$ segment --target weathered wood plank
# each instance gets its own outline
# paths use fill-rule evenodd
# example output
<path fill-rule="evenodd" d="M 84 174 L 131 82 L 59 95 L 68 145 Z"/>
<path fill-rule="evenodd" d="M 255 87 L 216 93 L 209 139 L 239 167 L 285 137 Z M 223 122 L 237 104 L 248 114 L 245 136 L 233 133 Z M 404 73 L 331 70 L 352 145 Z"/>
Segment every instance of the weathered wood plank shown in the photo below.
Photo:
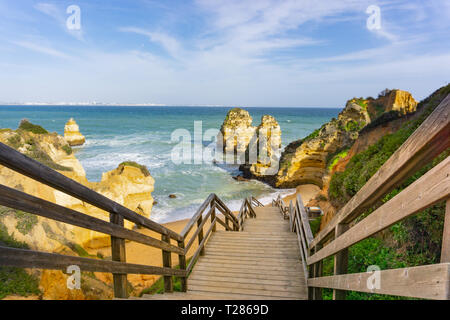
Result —
<path fill-rule="evenodd" d="M 118 298 L 128 298 L 127 285 L 127 273 L 113 273 L 114 296 Z M 126 257 L 125 240 L 111 236 L 111 245 L 112 261 L 126 262 Z M 123 217 L 117 214 L 111 213 L 110 216 L 110 222 L 124 228 L 124 221 Z"/>
<path fill-rule="evenodd" d="M 195 284 L 197 285 L 190 284 L 190 290 L 195 290 L 212 292 L 217 293 L 229 293 L 244 294 L 265 296 L 274 297 L 278 297 L 294 299 L 304 299 L 306 295 L 304 292 L 296 292 L 276 291 L 274 290 L 270 291 L 250 289 L 240 288 L 230 288 L 215 286 L 207 285 L 203 285 Z"/>
<path fill-rule="evenodd" d="M 300 194 L 297 194 L 296 203 L 300 217 L 303 228 L 305 239 L 307 243 L 308 247 L 311 242 L 312 242 L 314 237 L 313 236 L 309 222 L 308 215 L 304 206 L 303 201 L 301 198 Z"/>
<path fill-rule="evenodd" d="M 444 220 L 444 225 L 442 242 L 441 257 L 441 263 L 443 263 L 450 262 L 450 199 L 447 199 L 446 204 L 446 210 Z"/>
<path fill-rule="evenodd" d="M 297 293 L 302 292 L 306 289 L 305 285 L 296 286 L 290 285 L 279 285 L 265 284 L 260 282 L 256 283 L 240 282 L 233 282 L 223 281 L 213 282 L 209 280 L 194 279 L 190 279 L 190 285 L 195 286 L 220 286 L 221 288 L 240 289 L 248 289 L 257 290 L 261 292 L 266 291 L 269 293 L 276 291 L 281 291 L 285 293 Z"/>
<path fill-rule="evenodd" d="M 254 281 L 257 280 L 262 280 L 266 279 L 284 281 L 298 281 L 305 284 L 303 277 L 297 272 L 293 272 L 289 274 L 274 272 L 268 274 L 266 273 L 257 272 L 249 273 L 250 272 L 243 273 L 238 270 L 233 271 L 231 270 L 220 270 L 212 269 L 214 270 L 205 269 L 199 270 L 196 265 L 190 276 L 198 275 L 207 276 L 217 276 L 234 278 L 237 277 L 245 277 L 246 279 L 250 279 Z"/>
<path fill-rule="evenodd" d="M 348 270 L 348 248 L 337 253 L 334 258 L 334 275 L 347 274 Z M 333 300 L 346 300 L 346 291 L 342 290 L 338 290 L 334 289 L 333 292 Z M 338 237 L 348 230 L 348 224 L 337 224 L 335 233 L 336 237 Z"/>
<path fill-rule="evenodd" d="M 450 295 L 449 291 L 450 285 L 450 263 L 439 264 L 397 269 L 383 270 L 379 272 L 380 280 L 380 288 L 369 289 L 367 283 L 370 277 L 375 274 L 371 272 L 340 275 L 308 279 L 308 286 L 327 288 L 332 288 L 340 290 L 347 290 L 363 292 L 429 299 L 439 299 L 446 300 L 450 299 Z"/>
<path fill-rule="evenodd" d="M 200 216 L 197 220 L 197 227 L 196 231 L 192 234 L 191 239 L 189 240 L 185 250 L 187 252 L 190 248 L 198 236 L 199 242 L 200 243 L 203 237 L 203 228 L 208 219 L 212 214 L 214 212 L 215 208 L 214 204 L 212 204 L 210 209 L 206 215 L 204 217 Z"/>
<path fill-rule="evenodd" d="M 162 250 L 162 253 L 163 267 L 168 268 L 172 268 L 172 264 L 171 253 L 168 251 Z M 164 292 L 169 292 L 167 293 L 173 292 L 173 285 L 172 276 L 164 276 L 163 280 L 164 282 Z M 167 235 L 162 235 L 162 241 L 169 243 L 170 243 L 170 237 L 166 236 Z"/>
<path fill-rule="evenodd" d="M 429 162 L 446 149 L 450 147 L 450 103 L 450 95 L 448 95 L 426 120 L 422 124 L 370 179 L 358 192 L 336 215 L 324 229 L 320 231 L 310 245 L 312 247 L 328 239 L 334 230 L 337 224 L 342 222 L 349 223 L 366 209 L 371 206 L 406 179 L 408 177 Z"/>
<path fill-rule="evenodd" d="M 81 271 L 105 272 L 110 273 L 127 274 L 141 274 L 164 275 L 185 276 L 186 272 L 183 270 L 173 269 L 120 262 L 114 261 L 85 258 L 63 255 L 54 253 L 50 253 L 12 248 L 0 246 L 0 265 L 5 266 L 12 266 L 24 268 L 36 268 L 60 270 L 66 271 L 67 267 L 71 265 L 76 265 L 80 267 Z"/>
<path fill-rule="evenodd" d="M 248 278 L 244 275 L 224 276 L 222 274 L 216 275 L 209 275 L 197 273 L 195 274 L 191 274 L 190 277 L 191 280 L 199 280 L 215 282 L 219 283 L 222 282 L 233 283 L 248 284 L 252 284 L 256 283 L 265 285 L 278 286 L 285 286 L 300 287 L 304 288 L 306 286 L 305 282 L 300 280 L 301 279 L 293 278 L 286 280 L 279 280 L 273 279 L 266 277 L 257 281 L 253 278 Z"/>
<path fill-rule="evenodd" d="M 215 197 L 215 195 L 211 193 L 208 197 L 197 210 L 196 212 L 190 220 L 183 229 L 181 233 L 180 234 L 184 240 L 192 228 L 197 222 L 197 221 L 201 215 L 202 215 L 205 210 L 211 203 Z"/>
<path fill-rule="evenodd" d="M 187 265 L 186 264 L 186 255 L 184 254 L 180 254 L 179 257 L 179 265 L 181 270 L 186 270 Z M 187 276 L 183 276 L 185 277 L 181 277 L 180 281 L 181 283 L 181 290 L 182 292 L 186 292 L 187 290 Z M 177 243 L 179 248 L 185 251 L 185 248 L 184 241 L 178 241 Z"/>
<path fill-rule="evenodd" d="M 326 246 L 321 250 L 308 258 L 307 263 L 311 265 L 348 247 L 402 220 L 407 217 L 416 213 L 436 203 L 449 197 L 450 191 L 450 157 L 448 157 L 389 201 L 380 207 L 364 219 Z"/>
<path fill-rule="evenodd" d="M 53 203 L 41 199 L 11 188 L 0 185 L 0 205 L 34 214 L 54 220 L 111 235 L 116 237 L 134 241 L 154 247 L 167 250 L 179 254 L 183 253 L 180 249 L 175 246 L 167 244 L 159 240 L 105 221 Z"/>
<path fill-rule="evenodd" d="M 0 164 L 33 179 L 65 193 L 99 208 L 111 213 L 122 215 L 126 219 L 161 234 L 167 234 L 172 238 L 178 240 L 182 239 L 180 235 L 173 231 L 123 206 L 100 194 L 67 177 L 60 173 L 24 155 L 12 148 L 0 142 Z"/>
<path fill-rule="evenodd" d="M 211 224 L 209 228 L 198 247 L 196 251 L 193 255 L 191 260 L 187 268 L 187 272 L 189 273 L 196 262 L 196 261 L 200 254 L 202 249 L 203 249 L 206 242 L 212 232 L 212 230 L 216 221 L 213 221 L 215 222 Z"/>

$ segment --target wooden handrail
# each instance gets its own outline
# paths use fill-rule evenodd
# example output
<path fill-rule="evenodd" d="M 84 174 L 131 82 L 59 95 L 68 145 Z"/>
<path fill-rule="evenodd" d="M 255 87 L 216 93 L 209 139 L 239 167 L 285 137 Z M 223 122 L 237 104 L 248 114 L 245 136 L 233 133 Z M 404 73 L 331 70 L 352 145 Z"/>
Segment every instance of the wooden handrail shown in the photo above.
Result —
<path fill-rule="evenodd" d="M 450 156 L 445 159 L 391 199 L 355 225 L 348 227 L 351 223 L 386 194 L 396 187 L 437 156 L 450 147 L 450 95 L 448 95 L 422 124 L 338 213 L 316 237 L 312 237 L 307 214 L 300 197 L 297 197 L 297 203 L 295 207 L 290 203 L 289 207 L 284 205 L 280 197 L 272 201 L 272 205 L 279 206 L 283 214 L 288 213 L 292 230 L 297 232 L 302 260 L 305 256 L 308 269 L 306 280 L 309 290 L 309 297 L 313 299 L 321 299 L 321 288 L 333 288 L 333 298 L 338 299 L 345 298 L 345 291 L 349 290 L 374 293 L 431 299 L 450 299 L 450 265 L 445 253 L 450 247 L 450 235 L 443 233 L 443 255 L 441 264 L 379 271 L 384 285 L 380 288 L 368 288 L 366 282 L 371 273 L 346 274 L 349 247 L 443 200 L 447 201 L 445 224 L 450 226 Z M 334 267 L 334 276 L 322 277 L 322 260 L 333 255 L 335 260 Z"/>
<path fill-rule="evenodd" d="M 375 234 L 404 219 L 427 208 L 440 201 L 446 199 L 450 196 L 450 157 L 448 157 L 409 186 L 400 193 L 380 207 L 368 216 L 313 255 L 308 260 L 308 265 L 315 263 Z"/>
<path fill-rule="evenodd" d="M 333 218 L 318 234 L 311 244 L 311 249 L 329 239 L 332 235 L 337 225 L 341 223 L 348 223 L 352 221 L 372 205 L 414 173 L 445 150 L 450 147 L 450 95 L 448 95 L 421 125 L 369 180 L 357 193 Z"/>
<path fill-rule="evenodd" d="M 121 215 L 126 219 L 139 225 L 161 234 L 167 235 L 176 240 L 182 240 L 181 236 L 177 233 L 123 206 L 54 170 L 44 165 L 39 162 L 24 155 L 12 148 L 0 142 L 0 164 L 24 175 L 90 204 L 108 212 Z"/>
<path fill-rule="evenodd" d="M 116 237 L 134 241 L 161 249 L 167 250 L 176 253 L 184 253 L 184 251 L 177 247 L 135 231 L 121 227 L 117 225 L 59 205 L 53 203 L 30 195 L 20 191 L 1 185 L 0 186 L 0 205 L 38 215 L 47 218 L 76 226 L 111 235 Z"/>

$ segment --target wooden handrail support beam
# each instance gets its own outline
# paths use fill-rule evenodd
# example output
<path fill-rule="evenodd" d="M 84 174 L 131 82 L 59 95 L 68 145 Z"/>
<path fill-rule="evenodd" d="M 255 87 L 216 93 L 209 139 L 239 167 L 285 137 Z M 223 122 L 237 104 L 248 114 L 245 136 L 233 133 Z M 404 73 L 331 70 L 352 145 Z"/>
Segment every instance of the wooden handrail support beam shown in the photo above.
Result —
<path fill-rule="evenodd" d="M 30 195 L 20 191 L 1 185 L 0 186 L 0 205 L 38 215 L 47 218 L 76 226 L 111 235 L 120 238 L 134 241 L 161 249 L 166 250 L 183 255 L 184 251 L 177 247 L 135 231 L 127 229 L 119 225 L 108 222 L 53 203 Z"/>
<path fill-rule="evenodd" d="M 177 233 L 121 205 L 77 182 L 50 168 L 24 155 L 12 148 L 4 144 L 0 143 L 0 164 L 24 175 L 49 186 L 106 211 L 107 212 L 120 215 L 126 219 L 139 225 L 161 234 L 168 235 L 173 239 L 182 241 L 182 237 Z"/>
<path fill-rule="evenodd" d="M 450 95 L 448 95 L 422 124 L 370 179 L 358 192 L 336 215 L 327 225 L 324 229 L 320 231 L 311 244 L 312 248 L 319 244 L 327 240 L 332 236 L 337 225 L 341 223 L 348 223 L 353 220 L 365 210 L 374 204 L 408 177 L 429 162 L 446 149 L 450 147 Z"/>
<path fill-rule="evenodd" d="M 51 253 L 0 246 L 0 265 L 7 266 L 11 266 L 25 268 L 37 268 L 59 270 L 66 271 L 67 267 L 71 265 L 78 265 L 82 271 L 101 272 L 123 274 L 144 274 L 161 275 L 186 276 L 186 271 L 173 268 L 168 268 L 142 265 L 120 262 L 87 258 Z"/>
<path fill-rule="evenodd" d="M 413 214 L 417 213 L 430 206 L 449 197 L 450 193 L 450 157 L 448 157 L 429 171 L 393 198 L 384 204 L 368 216 L 313 255 L 308 258 L 308 265 L 313 264 L 323 259 L 339 252 L 360 241 L 365 239 Z"/>
<path fill-rule="evenodd" d="M 359 273 L 330 276 L 308 279 L 308 286 L 312 287 L 329 288 L 340 290 L 347 290 L 363 292 L 421 298 L 426 299 L 433 299 L 446 300 L 450 299 L 450 263 L 437 264 L 405 268 L 385 270 L 379 271 L 380 285 L 378 289 L 373 283 L 368 284 L 372 278 L 369 277 L 377 276 L 373 272 Z"/>

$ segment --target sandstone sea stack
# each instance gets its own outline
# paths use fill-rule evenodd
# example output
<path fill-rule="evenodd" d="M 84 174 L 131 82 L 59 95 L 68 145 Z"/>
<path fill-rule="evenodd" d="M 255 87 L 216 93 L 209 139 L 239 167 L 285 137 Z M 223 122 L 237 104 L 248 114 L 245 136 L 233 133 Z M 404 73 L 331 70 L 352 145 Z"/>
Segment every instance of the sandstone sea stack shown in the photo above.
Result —
<path fill-rule="evenodd" d="M 240 108 L 233 108 L 228 112 L 226 117 L 222 125 L 220 130 L 223 137 L 223 150 L 225 153 L 238 154 L 242 154 L 246 151 L 247 147 L 255 133 L 256 127 L 252 126 L 252 118 L 249 113 L 245 110 Z"/>
<path fill-rule="evenodd" d="M 64 130 L 64 137 L 71 147 L 72 146 L 79 146 L 84 144 L 85 142 L 85 137 L 80 133 L 79 128 L 79 127 L 73 118 L 70 118 L 68 122 L 66 124 Z"/>
<path fill-rule="evenodd" d="M 221 127 L 223 150 L 226 155 L 226 162 L 235 161 L 234 163 L 242 164 L 242 170 L 251 172 L 256 175 L 265 175 L 267 170 L 272 167 L 273 162 L 278 163 L 279 155 L 279 150 L 281 146 L 281 130 L 279 124 L 273 116 L 267 115 L 263 115 L 261 119 L 261 123 L 256 127 L 252 125 L 252 118 L 247 110 L 237 108 L 233 108 L 228 113 Z M 236 157 L 229 157 L 231 155 Z"/>

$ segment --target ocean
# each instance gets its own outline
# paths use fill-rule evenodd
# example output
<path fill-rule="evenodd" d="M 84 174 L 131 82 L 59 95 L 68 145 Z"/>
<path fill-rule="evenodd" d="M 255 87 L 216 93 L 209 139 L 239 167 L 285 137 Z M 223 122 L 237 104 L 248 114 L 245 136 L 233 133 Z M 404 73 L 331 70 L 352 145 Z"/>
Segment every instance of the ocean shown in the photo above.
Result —
<path fill-rule="evenodd" d="M 86 142 L 83 146 L 74 148 L 75 155 L 82 163 L 89 181 L 99 181 L 103 172 L 116 168 L 118 164 L 124 161 L 134 161 L 147 166 L 155 182 L 155 189 L 152 194 L 157 203 L 152 210 L 151 219 L 160 223 L 189 218 L 210 193 L 215 193 L 233 210 L 238 210 L 243 198 L 252 194 L 266 204 L 279 194 L 292 194 L 293 190 L 275 189 L 259 181 L 237 182 L 231 177 L 239 172 L 237 166 L 217 166 L 212 163 L 192 164 L 176 164 L 171 161 L 171 151 L 180 142 L 171 140 L 171 133 L 177 129 L 187 129 L 194 137 L 194 121 L 202 121 L 203 134 L 208 129 L 219 129 L 230 107 L 184 107 L 76 106 L 0 106 L 0 127 L 16 129 L 21 119 L 27 119 L 42 126 L 49 131 L 63 135 L 65 122 L 72 117 L 76 120 L 81 132 L 86 138 Z M 282 146 L 306 136 L 332 118 L 337 116 L 340 110 L 335 108 L 286 108 L 278 107 L 266 108 L 251 107 L 245 108 L 253 118 L 253 125 L 259 125 L 262 115 L 267 114 L 274 116 L 280 125 L 282 132 Z M 177 198 L 169 198 L 168 194 L 175 194 Z"/>

